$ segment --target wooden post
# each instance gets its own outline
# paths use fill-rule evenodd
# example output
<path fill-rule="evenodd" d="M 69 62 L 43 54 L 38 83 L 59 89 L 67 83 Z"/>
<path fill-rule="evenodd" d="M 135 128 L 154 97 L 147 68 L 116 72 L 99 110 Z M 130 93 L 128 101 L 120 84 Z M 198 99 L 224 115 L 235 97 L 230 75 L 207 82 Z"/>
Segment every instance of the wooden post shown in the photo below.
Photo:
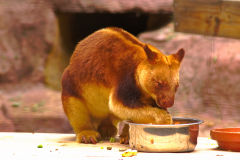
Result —
<path fill-rule="evenodd" d="M 240 0 L 174 0 L 174 3 L 175 31 L 181 32 L 194 33 L 202 34 L 204 35 L 219 36 L 235 38 L 240 38 Z"/>

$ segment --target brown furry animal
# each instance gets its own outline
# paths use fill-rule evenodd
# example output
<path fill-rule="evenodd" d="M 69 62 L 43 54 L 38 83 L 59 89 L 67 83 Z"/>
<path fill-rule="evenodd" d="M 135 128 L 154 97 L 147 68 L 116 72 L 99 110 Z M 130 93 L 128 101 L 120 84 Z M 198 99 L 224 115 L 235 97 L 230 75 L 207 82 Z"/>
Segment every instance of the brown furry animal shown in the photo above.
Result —
<path fill-rule="evenodd" d="M 71 58 L 69 66 L 65 70 L 62 77 L 62 101 L 65 112 L 76 134 L 77 142 L 90 143 L 96 143 L 98 138 L 113 137 L 116 133 L 116 124 L 122 120 L 130 120 L 137 123 L 172 124 L 172 118 L 165 108 L 170 107 L 174 104 L 174 96 L 179 84 L 179 67 L 184 55 L 184 50 L 182 49 L 175 54 L 167 56 L 163 54 L 157 49 L 151 45 L 142 43 L 135 37 L 129 33 L 119 28 L 106 28 L 97 31 L 87 37 L 78 44 Z M 123 141 L 126 141 L 127 135 L 122 134 Z"/>

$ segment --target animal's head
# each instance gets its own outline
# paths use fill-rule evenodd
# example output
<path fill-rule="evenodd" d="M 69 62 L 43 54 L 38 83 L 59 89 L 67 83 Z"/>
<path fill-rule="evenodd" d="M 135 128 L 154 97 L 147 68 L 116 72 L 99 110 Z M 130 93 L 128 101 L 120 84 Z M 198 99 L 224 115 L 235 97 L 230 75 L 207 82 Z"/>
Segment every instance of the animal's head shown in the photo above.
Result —
<path fill-rule="evenodd" d="M 148 45 L 145 45 L 144 49 L 146 53 L 147 57 L 147 60 L 142 63 L 138 66 L 137 72 L 137 76 L 138 82 L 143 91 L 154 99 L 157 105 L 162 108 L 166 108 L 170 107 L 174 104 L 175 92 L 177 91 L 179 84 L 179 71 L 180 65 L 185 53 L 183 49 L 180 49 L 177 53 L 173 54 L 167 56 L 163 54 L 157 49 L 152 46 Z"/>

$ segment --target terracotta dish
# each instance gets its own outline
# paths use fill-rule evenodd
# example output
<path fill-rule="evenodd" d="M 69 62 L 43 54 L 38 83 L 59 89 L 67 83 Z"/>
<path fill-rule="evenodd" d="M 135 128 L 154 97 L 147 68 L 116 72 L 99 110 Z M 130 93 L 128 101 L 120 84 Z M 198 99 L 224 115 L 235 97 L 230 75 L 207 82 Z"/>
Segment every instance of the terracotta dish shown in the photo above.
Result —
<path fill-rule="evenodd" d="M 212 139 L 216 140 L 218 144 L 220 149 L 232 151 L 236 151 L 240 152 L 240 128 L 222 128 L 218 129 L 214 129 L 210 131 L 210 135 Z"/>

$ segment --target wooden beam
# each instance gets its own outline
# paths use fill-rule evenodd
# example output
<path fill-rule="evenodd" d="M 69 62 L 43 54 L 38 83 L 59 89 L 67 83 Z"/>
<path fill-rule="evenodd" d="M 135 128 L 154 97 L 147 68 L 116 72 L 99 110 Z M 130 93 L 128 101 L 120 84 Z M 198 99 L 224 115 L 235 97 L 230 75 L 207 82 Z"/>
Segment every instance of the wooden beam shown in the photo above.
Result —
<path fill-rule="evenodd" d="M 181 32 L 194 33 L 202 34 L 204 35 L 219 36 L 235 38 L 240 38 L 240 0 L 174 0 L 174 9 L 175 31 Z"/>

